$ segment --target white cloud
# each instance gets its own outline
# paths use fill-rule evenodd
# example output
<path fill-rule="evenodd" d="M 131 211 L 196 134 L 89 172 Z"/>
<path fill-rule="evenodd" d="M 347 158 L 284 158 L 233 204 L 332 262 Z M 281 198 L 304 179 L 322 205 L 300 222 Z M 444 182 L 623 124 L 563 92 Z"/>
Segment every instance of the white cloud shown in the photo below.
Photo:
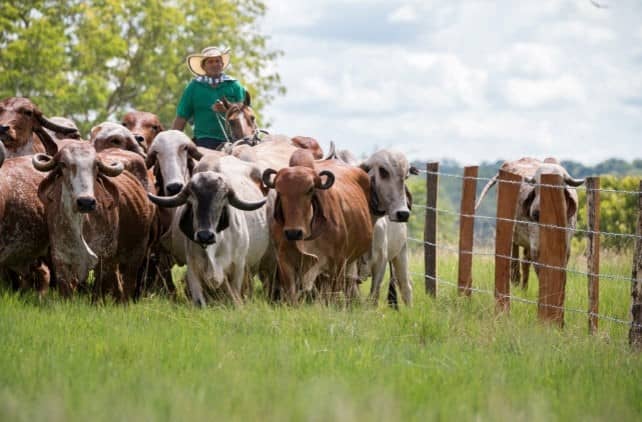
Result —
<path fill-rule="evenodd" d="M 416 11 L 413 6 L 409 5 L 402 5 L 396 9 L 389 15 L 388 20 L 391 22 L 412 22 L 416 21 L 418 17 Z"/>
<path fill-rule="evenodd" d="M 538 107 L 563 103 L 575 103 L 584 101 L 586 96 L 584 89 L 580 83 L 572 76 L 567 75 L 554 79 L 543 79 L 539 80 L 512 78 L 505 83 L 504 94 L 509 104 L 516 107 L 523 107 L 527 108 Z"/>
<path fill-rule="evenodd" d="M 558 47 L 539 43 L 516 43 L 507 50 L 498 53 L 490 57 L 489 64 L 502 72 L 516 74 L 533 77 L 548 76 L 559 73 L 561 67 L 562 57 Z"/>

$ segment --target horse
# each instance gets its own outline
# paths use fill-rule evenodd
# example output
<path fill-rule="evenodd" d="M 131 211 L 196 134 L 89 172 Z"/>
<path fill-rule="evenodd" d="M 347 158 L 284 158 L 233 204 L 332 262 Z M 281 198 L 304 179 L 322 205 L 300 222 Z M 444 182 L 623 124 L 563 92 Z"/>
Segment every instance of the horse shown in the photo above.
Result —
<path fill-rule="evenodd" d="M 254 146 L 261 142 L 260 133 L 268 133 L 258 128 L 254 112 L 251 106 L 251 99 L 250 95 L 247 91 L 243 102 L 229 102 L 226 97 L 223 97 L 215 103 L 213 107 L 214 111 L 225 115 L 225 126 L 224 130 L 229 134 L 230 138 L 229 140 L 234 146 L 244 144 Z"/>

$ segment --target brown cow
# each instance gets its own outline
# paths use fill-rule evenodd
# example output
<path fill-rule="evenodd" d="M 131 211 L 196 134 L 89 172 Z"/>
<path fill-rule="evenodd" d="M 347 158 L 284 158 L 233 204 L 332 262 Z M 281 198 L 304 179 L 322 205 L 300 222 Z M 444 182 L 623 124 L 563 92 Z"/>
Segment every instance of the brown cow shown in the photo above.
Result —
<path fill-rule="evenodd" d="M 15 157 L 4 160 L 0 172 L 0 270 L 11 278 L 14 288 L 26 288 L 28 283 L 33 282 L 40 293 L 44 293 L 49 285 L 49 270 L 43 261 L 47 255 L 49 243 L 44 207 L 38 198 L 38 185 L 44 178 L 43 174 L 35 170 L 31 163 L 31 157 Z"/>
<path fill-rule="evenodd" d="M 44 128 L 65 134 L 77 133 L 77 129 L 58 125 L 44 117 L 42 112 L 27 98 L 19 97 L 11 97 L 0 101 L 0 139 L 4 144 L 7 150 L 7 158 L 28 155 L 45 151 L 49 154 L 55 154 L 58 150 L 58 146 Z"/>
<path fill-rule="evenodd" d="M 537 260 L 539 252 L 539 226 L 532 223 L 538 223 L 540 210 L 539 189 L 541 174 L 557 174 L 561 176 L 565 185 L 564 194 L 566 202 L 567 218 L 566 228 L 567 246 L 565 263 L 569 260 L 571 239 L 577 222 L 578 198 L 576 190 L 567 186 L 576 187 L 584 183 L 584 179 L 573 179 L 556 158 L 547 158 L 543 161 L 529 157 L 525 157 L 518 160 L 504 162 L 500 169 L 522 176 L 524 180 L 520 186 L 516 215 L 517 224 L 515 224 L 512 242 L 511 278 L 512 284 L 518 284 L 520 280 L 519 255 L 519 247 L 523 247 L 523 255 L 525 260 L 521 262 L 522 266 L 521 287 L 526 289 L 528 284 L 530 262 Z M 485 185 L 475 206 L 478 207 L 490 188 L 496 183 L 498 176 L 497 174 Z M 539 267 L 535 266 L 536 273 L 540 272 Z"/>
<path fill-rule="evenodd" d="M 130 111 L 123 116 L 122 121 L 122 125 L 131 131 L 136 140 L 145 151 L 148 151 L 156 135 L 165 130 L 158 116 L 150 112 L 142 111 Z"/>
<path fill-rule="evenodd" d="M 315 162 L 309 150 L 298 149 L 292 156 L 289 166 L 277 171 L 268 168 L 263 174 L 263 183 L 277 191 L 274 215 L 274 220 L 271 224 L 271 233 L 278 249 L 279 281 L 281 289 L 290 303 L 297 303 L 300 292 L 311 291 L 317 281 L 322 293 L 344 291 L 348 298 L 354 293 L 354 287 L 346 277 L 347 267 L 371 248 L 373 220 L 369 210 L 370 186 L 368 175 L 363 170 L 332 160 Z M 271 180 L 273 174 L 277 175 Z"/>
<path fill-rule="evenodd" d="M 33 167 L 49 174 L 40 184 L 38 194 L 44 204 L 48 224 L 52 259 L 62 294 L 67 296 L 74 292 L 78 283 L 83 282 L 91 269 L 95 268 L 94 297 L 102 296 L 109 290 L 120 302 L 131 298 L 135 292 L 137 275 L 147 251 L 150 229 L 154 214 L 154 206 L 147 200 L 145 191 L 138 180 L 118 162 L 107 164 L 102 161 L 90 143 L 75 143 L 66 145 L 53 157 L 43 154 L 36 154 L 33 158 Z"/>

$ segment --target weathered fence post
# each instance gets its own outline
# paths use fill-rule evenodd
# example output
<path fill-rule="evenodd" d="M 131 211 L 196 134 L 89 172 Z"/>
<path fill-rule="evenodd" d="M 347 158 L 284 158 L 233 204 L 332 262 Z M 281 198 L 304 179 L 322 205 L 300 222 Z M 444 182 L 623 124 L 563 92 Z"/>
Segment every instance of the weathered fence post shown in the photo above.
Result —
<path fill-rule="evenodd" d="M 427 172 L 426 185 L 426 207 L 424 231 L 424 253 L 425 275 L 425 285 L 426 293 L 436 297 L 437 290 L 436 286 L 437 274 L 436 233 L 437 229 L 437 204 L 438 182 L 439 162 L 432 162 L 427 164 L 426 168 Z"/>
<path fill-rule="evenodd" d="M 510 269 L 514 223 L 516 211 L 517 200 L 520 188 L 521 176 L 499 169 L 497 193 L 497 211 L 495 257 L 495 287 L 496 309 L 499 312 L 508 312 L 510 309 Z"/>
<path fill-rule="evenodd" d="M 632 274 L 631 297 L 632 297 L 631 310 L 632 319 L 629 334 L 629 344 L 637 350 L 642 349 L 642 237 L 642 180 L 639 185 L 638 202 L 638 221 L 636 231 L 636 245 L 633 259 Z"/>
<path fill-rule="evenodd" d="M 478 166 L 469 166 L 464 168 L 464 178 L 462 184 L 462 194 L 460 210 L 459 256 L 458 267 L 458 287 L 460 295 L 471 296 L 472 274 L 473 246 L 474 232 L 474 219 Z"/>
<path fill-rule="evenodd" d="M 588 177 L 586 180 L 587 202 L 588 242 L 587 270 L 588 274 L 588 310 L 589 314 L 588 323 L 589 334 L 595 334 L 598 328 L 599 298 L 599 282 L 600 260 L 600 195 L 599 191 L 600 187 L 600 177 Z"/>
<path fill-rule="evenodd" d="M 539 280 L 538 316 L 540 320 L 550 321 L 556 323 L 562 328 L 564 324 L 564 311 L 563 306 L 565 297 L 567 236 L 566 229 L 566 202 L 564 194 L 564 186 L 562 176 L 555 174 L 543 174 L 541 178 L 540 194 L 539 243 L 538 259 L 535 265 Z"/>

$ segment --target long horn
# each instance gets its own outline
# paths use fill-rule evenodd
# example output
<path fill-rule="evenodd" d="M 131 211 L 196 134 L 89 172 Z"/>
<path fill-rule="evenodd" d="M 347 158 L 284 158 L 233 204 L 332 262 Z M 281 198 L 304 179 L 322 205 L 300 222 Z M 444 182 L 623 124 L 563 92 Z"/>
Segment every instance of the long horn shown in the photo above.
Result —
<path fill-rule="evenodd" d="M 268 198 L 264 198 L 259 201 L 255 202 L 247 202 L 242 200 L 236 196 L 234 190 L 230 189 L 228 192 L 228 200 L 230 204 L 236 208 L 245 211 L 252 211 L 257 209 L 263 206 L 266 202 Z"/>
<path fill-rule="evenodd" d="M 570 176 L 570 175 L 567 174 L 564 176 L 564 180 L 566 184 L 571 186 L 576 187 L 581 185 L 585 183 L 585 179 L 575 179 Z"/>
<path fill-rule="evenodd" d="M 333 141 L 330 141 L 330 148 L 328 153 L 325 158 L 321 159 L 324 160 L 328 160 L 335 159 L 337 158 L 336 149 L 335 145 Z"/>
<path fill-rule="evenodd" d="M 58 146 L 51 136 L 50 136 L 48 132 L 41 128 L 34 127 L 33 131 L 38 135 L 44 146 L 47 153 L 53 156 L 58 152 Z"/>
<path fill-rule="evenodd" d="M 167 197 L 157 196 L 147 192 L 147 194 L 150 201 L 159 206 L 165 208 L 172 208 L 180 206 L 186 203 L 188 196 L 188 192 L 185 185 L 178 194 L 171 196 Z"/>
<path fill-rule="evenodd" d="M 483 189 L 475 206 L 476 211 L 479 207 L 482 201 L 488 192 L 495 184 L 497 182 L 498 174 L 496 174 L 496 175 L 492 177 L 490 181 L 487 183 Z"/>
<path fill-rule="evenodd" d="M 334 174 L 330 171 L 328 170 L 324 170 L 319 173 L 319 177 L 323 176 L 327 176 L 326 182 L 316 187 L 320 189 L 324 190 L 329 188 L 334 184 L 335 178 Z"/>
<path fill-rule="evenodd" d="M 38 153 L 33 156 L 32 161 L 33 167 L 42 172 L 47 172 L 52 170 L 57 164 L 53 157 L 43 153 Z"/>
<path fill-rule="evenodd" d="M 262 179 L 263 182 L 266 187 L 271 189 L 275 188 L 274 183 L 271 179 L 272 174 L 277 174 L 277 171 L 271 168 L 268 168 L 263 172 Z"/>
<path fill-rule="evenodd" d="M 78 129 L 74 127 L 61 126 L 49 120 L 45 117 L 39 114 L 38 119 L 42 126 L 55 132 L 64 134 L 65 135 L 78 134 L 79 137 Z"/>
<path fill-rule="evenodd" d="M 0 167 L 1 167 L 5 159 L 6 155 L 6 150 L 3 143 L 1 141 L 0 143 Z"/>
<path fill-rule="evenodd" d="M 187 150 L 190 157 L 198 161 L 203 157 L 203 155 L 197 148 L 195 144 L 188 144 Z"/>
<path fill-rule="evenodd" d="M 116 161 L 109 165 L 107 165 L 101 161 L 102 160 L 97 159 L 97 164 L 100 171 L 104 174 L 109 177 L 114 177 L 119 175 L 124 171 L 124 166 L 122 162 Z"/>

